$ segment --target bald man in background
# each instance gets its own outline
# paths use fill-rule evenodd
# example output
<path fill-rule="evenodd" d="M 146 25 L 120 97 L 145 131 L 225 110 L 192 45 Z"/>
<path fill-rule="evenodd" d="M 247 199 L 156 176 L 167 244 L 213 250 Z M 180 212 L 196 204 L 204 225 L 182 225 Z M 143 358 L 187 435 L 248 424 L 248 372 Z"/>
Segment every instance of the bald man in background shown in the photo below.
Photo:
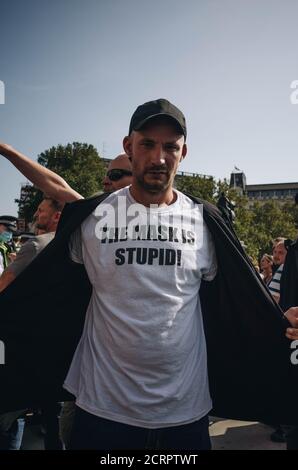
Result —
<path fill-rule="evenodd" d="M 127 154 L 124 153 L 119 155 L 114 159 L 110 162 L 106 176 L 104 177 L 103 184 L 104 192 L 112 192 L 122 188 L 131 184 L 132 180 L 132 172 L 131 163 L 129 158 Z"/>

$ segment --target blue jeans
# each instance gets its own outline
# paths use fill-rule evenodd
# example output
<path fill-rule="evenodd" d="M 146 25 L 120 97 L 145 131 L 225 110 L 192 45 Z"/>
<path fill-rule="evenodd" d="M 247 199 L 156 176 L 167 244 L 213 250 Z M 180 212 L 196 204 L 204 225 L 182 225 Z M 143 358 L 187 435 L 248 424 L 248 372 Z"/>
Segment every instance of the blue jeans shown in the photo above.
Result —
<path fill-rule="evenodd" d="M 189 424 L 179 426 L 155 429 L 150 429 L 133 426 L 101 418 L 86 412 L 77 406 L 75 416 L 70 443 L 70 449 L 90 449 L 101 450 L 128 449 L 181 450 L 211 450 L 211 444 L 208 429 L 208 416 Z"/>

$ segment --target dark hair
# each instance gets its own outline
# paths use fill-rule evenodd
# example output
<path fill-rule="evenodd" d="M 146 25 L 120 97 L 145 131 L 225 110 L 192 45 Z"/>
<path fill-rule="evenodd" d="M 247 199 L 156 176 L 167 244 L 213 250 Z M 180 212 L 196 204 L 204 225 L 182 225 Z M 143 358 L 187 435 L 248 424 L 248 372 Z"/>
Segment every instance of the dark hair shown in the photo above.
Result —
<path fill-rule="evenodd" d="M 44 200 L 49 201 L 54 210 L 61 213 L 64 207 L 64 202 L 58 201 L 50 197 L 45 196 L 43 199 Z"/>

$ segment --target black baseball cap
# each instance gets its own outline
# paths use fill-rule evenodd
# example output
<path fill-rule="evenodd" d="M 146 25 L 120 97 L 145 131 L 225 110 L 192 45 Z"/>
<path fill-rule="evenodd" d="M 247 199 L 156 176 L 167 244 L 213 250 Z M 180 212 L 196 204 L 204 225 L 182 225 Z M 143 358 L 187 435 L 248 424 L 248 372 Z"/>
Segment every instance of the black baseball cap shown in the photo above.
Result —
<path fill-rule="evenodd" d="M 186 123 L 184 115 L 177 107 L 167 100 L 162 98 L 156 100 L 147 102 L 139 106 L 133 114 L 131 120 L 129 128 L 129 136 L 133 130 L 140 130 L 149 120 L 158 116 L 167 116 L 174 120 L 178 125 L 181 129 L 182 133 L 186 140 L 187 131 L 186 127 Z"/>

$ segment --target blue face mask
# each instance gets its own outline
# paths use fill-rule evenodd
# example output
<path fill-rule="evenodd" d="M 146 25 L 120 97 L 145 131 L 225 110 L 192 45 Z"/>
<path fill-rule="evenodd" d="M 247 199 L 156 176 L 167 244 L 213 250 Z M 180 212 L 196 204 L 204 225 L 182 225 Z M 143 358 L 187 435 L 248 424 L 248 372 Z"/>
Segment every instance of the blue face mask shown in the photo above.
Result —
<path fill-rule="evenodd" d="M 0 233 L 0 242 L 9 243 L 7 242 L 11 241 L 12 237 L 12 233 L 7 231 L 3 231 L 5 232 Z"/>

